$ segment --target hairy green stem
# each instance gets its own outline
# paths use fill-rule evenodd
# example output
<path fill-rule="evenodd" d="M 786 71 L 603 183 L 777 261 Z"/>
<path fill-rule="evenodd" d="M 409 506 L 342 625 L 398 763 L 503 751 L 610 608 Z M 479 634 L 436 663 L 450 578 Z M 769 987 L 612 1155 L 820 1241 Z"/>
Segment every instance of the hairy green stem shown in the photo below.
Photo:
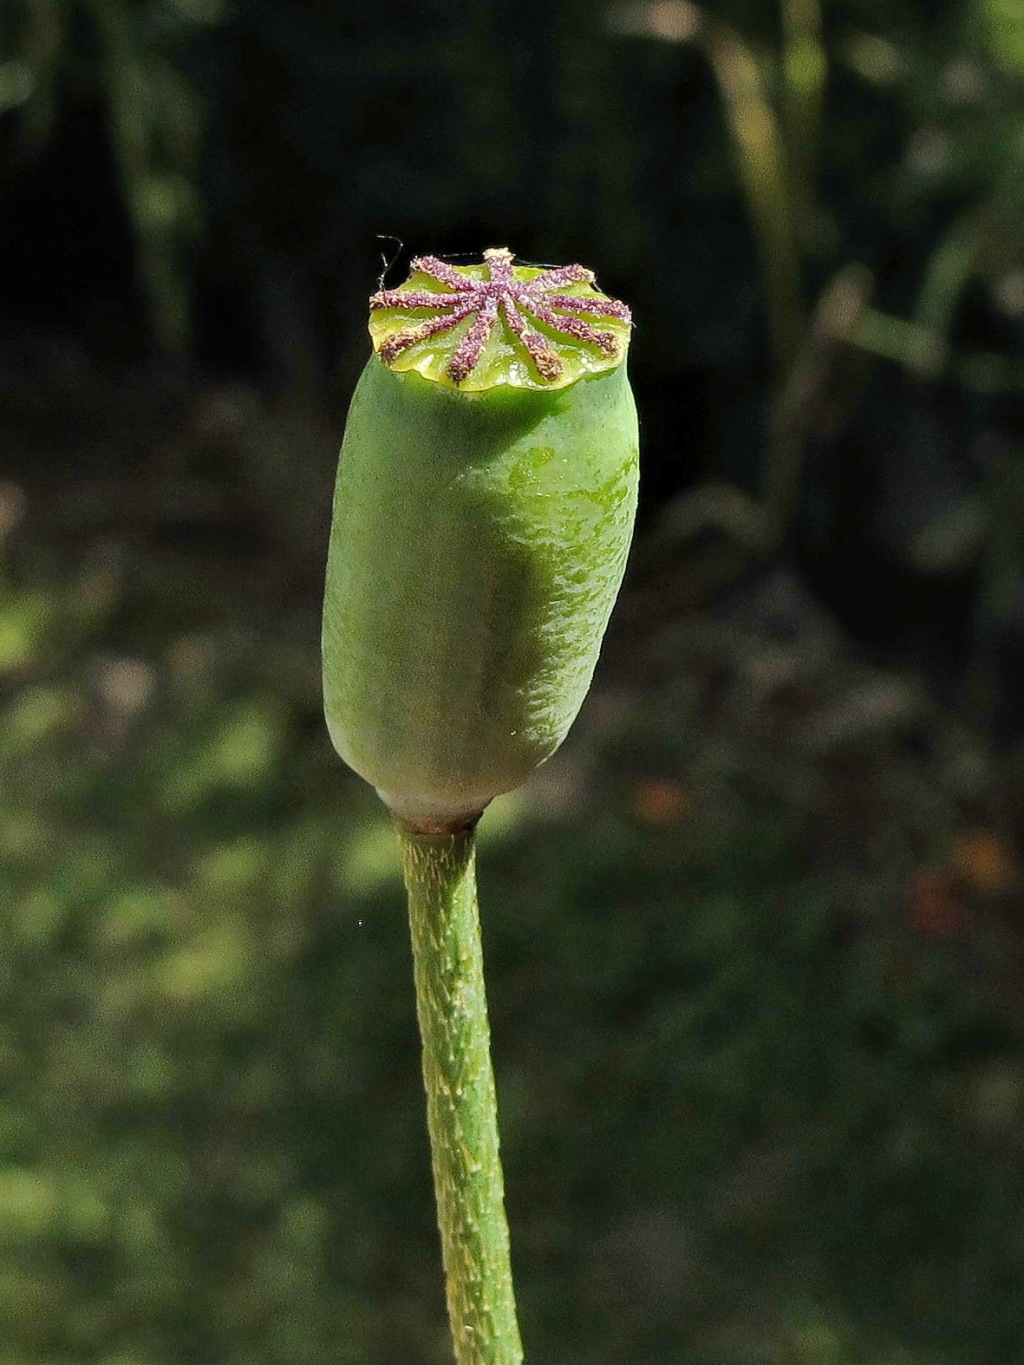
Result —
<path fill-rule="evenodd" d="M 516 1318 L 505 1211 L 476 888 L 474 831 L 469 828 L 441 834 L 400 831 L 413 946 L 418 1019 L 423 1045 L 423 1065 L 435 1191 L 446 1278 L 447 1305 L 457 1365 L 519 1365 L 523 1358 Z"/>

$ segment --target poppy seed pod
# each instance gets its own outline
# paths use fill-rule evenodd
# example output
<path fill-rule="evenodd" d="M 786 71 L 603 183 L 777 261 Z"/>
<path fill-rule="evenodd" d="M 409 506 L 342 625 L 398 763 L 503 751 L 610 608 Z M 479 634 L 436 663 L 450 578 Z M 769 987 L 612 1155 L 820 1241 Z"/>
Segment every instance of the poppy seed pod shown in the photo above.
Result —
<path fill-rule="evenodd" d="M 332 741 L 342 758 L 377 789 L 385 803 L 409 828 L 444 829 L 473 820 L 492 798 L 515 787 L 562 742 L 585 697 L 626 562 L 637 502 L 638 431 L 625 362 L 631 324 L 628 308 L 595 290 L 592 273 L 577 265 L 549 270 L 515 265 L 509 251 L 493 248 L 479 265 L 455 267 L 434 258 L 418 258 L 405 285 L 372 296 L 370 326 L 374 348 L 351 402 L 339 464 L 324 600 L 323 647 L 325 713 Z"/>

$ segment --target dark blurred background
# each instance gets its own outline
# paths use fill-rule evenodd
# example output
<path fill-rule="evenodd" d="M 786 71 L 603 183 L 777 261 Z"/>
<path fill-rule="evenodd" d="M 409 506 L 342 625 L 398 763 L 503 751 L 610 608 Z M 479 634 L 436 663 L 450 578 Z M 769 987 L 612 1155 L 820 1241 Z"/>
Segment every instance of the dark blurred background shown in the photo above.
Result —
<path fill-rule="evenodd" d="M 393 836 L 373 796 L 332 755 L 319 712 L 318 614 L 331 484 L 347 398 L 366 355 L 365 296 L 421 250 L 457 256 L 507 244 L 528 262 L 585 261 L 639 319 L 630 363 L 645 432 L 643 516 L 629 575 L 590 701 L 563 752 L 483 821 L 481 877 L 509 1204 L 528 1358 L 558 1365 L 1018 1365 L 1024 1354 L 1024 13 L 1020 0 L 528 0 L 362 4 L 309 0 L 1 0 L 0 42 L 0 1365 L 441 1365 L 448 1357 L 418 1064 L 409 954 Z"/>

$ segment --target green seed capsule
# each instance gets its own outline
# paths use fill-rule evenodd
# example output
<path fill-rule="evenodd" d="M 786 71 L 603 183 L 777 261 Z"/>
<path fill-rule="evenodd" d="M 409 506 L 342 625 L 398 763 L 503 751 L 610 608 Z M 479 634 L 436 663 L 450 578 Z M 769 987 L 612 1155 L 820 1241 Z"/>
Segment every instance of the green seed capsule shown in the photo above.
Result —
<path fill-rule="evenodd" d="M 516 786 L 559 746 L 585 697 L 625 565 L 635 515 L 638 447 L 636 414 L 624 366 L 630 324 L 628 310 L 597 292 L 581 266 L 549 271 L 513 266 L 510 252 L 492 250 L 482 266 L 455 268 L 429 257 L 416 262 L 408 284 L 371 299 L 375 348 L 352 399 L 339 465 L 325 593 L 323 637 L 325 712 L 333 743 L 345 762 L 372 784 L 395 814 L 414 828 L 446 827 L 475 817 L 493 797 Z"/>

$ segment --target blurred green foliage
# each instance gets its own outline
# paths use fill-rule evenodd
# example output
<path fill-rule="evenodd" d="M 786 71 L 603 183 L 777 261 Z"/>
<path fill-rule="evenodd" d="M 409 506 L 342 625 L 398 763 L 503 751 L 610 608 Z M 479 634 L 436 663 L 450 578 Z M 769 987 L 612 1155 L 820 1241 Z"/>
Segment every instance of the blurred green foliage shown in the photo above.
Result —
<path fill-rule="evenodd" d="M 98 111 L 135 245 L 134 275 L 156 343 L 259 366 L 285 384 L 347 389 L 364 349 L 359 320 L 380 247 L 460 251 L 505 240 L 530 259 L 586 259 L 639 316 L 633 371 L 647 409 L 650 495 L 659 501 L 696 482 L 738 486 L 725 530 L 762 549 L 782 544 L 798 524 L 810 554 L 853 537 L 901 572 L 942 582 L 975 573 L 979 649 L 1013 625 L 1024 588 L 1024 563 L 1014 558 L 1014 603 L 989 581 L 994 562 L 1004 567 L 1020 500 L 1001 498 L 1001 467 L 1019 462 L 1019 404 L 1024 385 L 1024 208 L 1019 171 L 1024 143 L 1024 9 L 1013 0 L 784 0 L 767 7 L 740 0 L 618 0 L 594 7 L 583 0 L 388 4 L 371 11 L 323 0 L 9 0 L 0 19 L 0 110 L 7 111 L 0 148 L 12 195 L 69 127 Z M 697 519 L 715 522 L 721 499 L 700 494 Z M 54 223 L 52 249 L 61 253 L 63 223 Z M 689 525 L 695 505 L 671 510 Z M 867 511 L 845 492 L 856 483 Z"/>
<path fill-rule="evenodd" d="M 68 116 L 68 102 L 102 99 L 122 199 L 134 231 L 137 269 L 155 338 L 165 349 L 178 350 L 187 344 L 191 330 L 189 249 L 203 221 L 197 163 L 204 123 L 202 101 L 176 59 L 192 32 L 215 14 L 211 6 L 186 0 L 172 3 L 125 0 L 11 0 L 0 17 L 5 62 L 0 69 L 0 110 L 20 112 L 19 160 L 29 160 L 43 153 L 59 119 Z"/>
<path fill-rule="evenodd" d="M 1021 616 L 1024 10 L 1016 0 L 683 0 L 368 7 L 305 0 L 11 0 L 0 10 L 1 227 L 20 187 L 60 160 L 62 134 L 97 113 L 157 348 L 262 364 L 291 392 L 353 376 L 366 348 L 360 330 L 378 232 L 404 237 L 411 249 L 474 250 L 505 240 L 531 259 L 585 259 L 640 318 L 634 369 L 645 406 L 650 481 L 662 495 L 706 481 L 662 510 L 645 549 L 660 570 L 621 610 L 623 663 L 612 662 L 568 751 L 485 822 L 481 859 L 494 1034 L 524 1335 L 549 1365 L 1016 1365 L 1023 1333 L 1024 1018 L 1019 1010 L 1021 872 L 1011 829 L 1018 788 L 995 786 L 991 757 L 905 681 L 858 666 L 836 636 L 797 615 L 797 627 L 765 631 L 761 606 L 681 618 L 701 592 L 662 573 L 705 526 L 715 524 L 750 555 L 775 549 L 796 524 L 814 557 L 844 543 L 852 505 L 867 521 L 887 563 L 939 580 L 974 573 L 979 692 L 987 690 L 986 651 Z M 315 587 L 332 451 L 322 411 L 213 399 L 187 435 L 157 429 L 143 389 L 96 435 L 116 380 L 3 394 L 5 441 L 25 452 L 29 533 L 6 540 L 0 569 L 0 1365 L 429 1365 L 447 1360 L 405 928 L 391 832 L 370 793 L 338 769 L 319 712 Z M 70 494 L 31 487 L 34 467 L 72 447 L 80 484 Z M 46 227 L 57 264 L 77 219 Z M 18 495 L 0 489 L 0 529 L 18 515 Z M 38 437 L 42 413 L 60 429 L 60 453 Z M 872 622 L 887 604 L 858 578 Z"/>
<path fill-rule="evenodd" d="M 526 1333 L 538 1358 L 575 1365 L 983 1365 L 1015 1359 L 1021 1326 L 1024 1020 L 1004 988 L 1019 970 L 1020 946 L 998 909 L 1019 874 L 994 835 L 973 834 L 973 878 L 990 900 L 941 889 L 986 779 L 970 737 L 852 659 L 814 623 L 777 639 L 700 617 L 630 647 L 629 680 L 599 690 L 580 729 L 531 794 L 497 804 L 484 824 L 481 874 L 510 1203 Z M 11 1365 L 162 1365 L 188 1357 L 225 1365 L 299 1365 L 331 1359 L 367 1365 L 447 1360 L 406 935 L 393 835 L 370 792 L 339 768 L 321 732 L 315 650 L 296 646 L 273 607 L 232 614 L 198 598 L 185 631 L 168 616 L 160 561 L 97 552 L 62 571 L 17 541 L 0 579 L 0 853 L 2 960 L 0 979 L 0 1358 Z M 907 738 L 925 721 L 941 756 L 923 764 Z"/>
<path fill-rule="evenodd" d="M 17 116 L 23 156 L 39 155 L 61 119 L 94 102 L 103 106 L 156 335 L 166 344 L 183 345 L 190 331 L 189 245 L 204 231 L 238 286 L 261 292 L 261 271 L 294 270 L 307 286 L 341 286 L 347 308 L 346 256 L 357 253 L 360 293 L 368 240 L 382 230 L 478 251 L 480 237 L 497 232 L 546 257 L 586 254 L 612 276 L 637 279 L 651 296 L 638 300 L 659 347 L 660 367 L 756 339 L 745 237 L 761 259 L 768 333 L 783 369 L 799 342 L 802 310 L 830 273 L 854 259 L 892 271 L 884 257 L 913 236 L 915 251 L 891 281 L 893 302 L 905 303 L 932 248 L 937 252 L 915 319 L 930 359 L 939 361 L 960 292 L 976 270 L 996 283 L 1020 263 L 1017 163 L 1024 124 L 1024 19 L 1014 0 L 910 0 L 882 9 L 872 0 L 782 0 L 777 9 L 728 0 L 702 7 L 685 0 L 592 6 L 573 0 L 508 8 L 481 0 L 457 12 L 440 3 L 369 14 L 319 0 L 233 4 L 212 0 L 12 0 L 4 12 L 3 108 Z M 954 240 L 971 242 L 943 272 L 944 222 L 960 208 L 970 212 L 947 226 Z M 736 273 L 737 298 L 723 298 L 717 286 L 727 259 Z M 887 347 L 908 361 L 896 330 Z"/>

